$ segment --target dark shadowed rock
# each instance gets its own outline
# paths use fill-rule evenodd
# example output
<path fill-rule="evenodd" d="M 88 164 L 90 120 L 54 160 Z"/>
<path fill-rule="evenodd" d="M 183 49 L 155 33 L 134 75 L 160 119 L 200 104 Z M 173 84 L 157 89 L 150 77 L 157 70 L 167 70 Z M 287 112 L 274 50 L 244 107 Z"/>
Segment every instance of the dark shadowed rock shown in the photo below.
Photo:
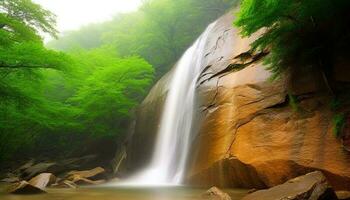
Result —
<path fill-rule="evenodd" d="M 35 176 L 41 173 L 48 172 L 50 167 L 51 167 L 57 164 L 55 162 L 52 162 L 48 163 L 39 163 L 28 168 L 24 170 L 23 175 L 22 173 L 22 178 L 26 180 L 30 179 Z"/>
<path fill-rule="evenodd" d="M 35 164 L 35 160 L 32 159 L 28 161 L 17 169 L 18 170 L 14 170 L 16 171 L 14 172 L 18 174 L 31 167 Z"/>
<path fill-rule="evenodd" d="M 6 178 L 0 180 L 0 182 L 9 183 L 13 183 L 18 182 L 21 180 L 19 178 L 14 175 L 11 175 Z"/>
<path fill-rule="evenodd" d="M 202 195 L 204 199 L 217 200 L 231 200 L 231 197 L 226 193 L 222 191 L 218 188 L 217 187 L 213 187 L 211 188 L 206 192 Z"/>
<path fill-rule="evenodd" d="M 33 178 L 29 181 L 28 180 L 29 184 L 30 184 L 41 189 L 45 189 L 46 187 L 51 185 L 52 184 L 56 182 L 56 178 L 53 174 L 49 173 L 42 173 Z"/>
<path fill-rule="evenodd" d="M 75 170 L 81 168 L 85 168 L 85 166 L 89 166 L 95 161 L 96 157 L 96 155 L 87 155 L 89 156 L 85 156 L 77 158 L 73 158 L 51 162 L 50 161 L 42 162 L 34 164 L 30 161 L 26 164 L 21 167 L 21 170 L 16 170 L 20 177 L 25 180 L 28 180 L 41 173 L 50 173 L 58 175 L 66 173 L 70 171 L 71 170 Z"/>
<path fill-rule="evenodd" d="M 296 178 L 289 181 L 281 185 L 276 186 L 272 188 L 265 190 L 258 191 L 248 195 L 241 200 L 282 200 L 286 199 L 291 200 L 336 200 L 338 199 L 335 193 L 328 183 L 325 176 L 321 172 L 317 171 Z"/>
<path fill-rule="evenodd" d="M 39 188 L 32 185 L 25 181 L 21 181 L 21 182 L 16 183 L 12 185 L 8 188 L 7 192 L 13 194 L 37 194 L 46 193 L 45 191 Z"/>

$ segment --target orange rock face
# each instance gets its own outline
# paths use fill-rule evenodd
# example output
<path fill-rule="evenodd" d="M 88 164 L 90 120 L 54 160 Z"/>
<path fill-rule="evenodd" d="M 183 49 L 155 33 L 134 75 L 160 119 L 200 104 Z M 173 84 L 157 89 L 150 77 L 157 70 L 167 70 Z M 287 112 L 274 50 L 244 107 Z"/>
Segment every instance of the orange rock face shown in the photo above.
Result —
<path fill-rule="evenodd" d="M 232 27 L 233 16 L 231 12 L 218 20 L 206 46 L 203 70 L 198 81 L 197 98 L 195 135 L 189 160 L 186 180 L 188 184 L 204 186 L 262 188 L 278 185 L 292 178 L 317 170 L 322 171 L 336 190 L 350 190 L 350 154 L 343 149 L 340 141 L 336 139 L 332 132 L 333 128 L 332 119 L 334 114 L 330 108 L 330 98 L 324 91 L 324 85 L 319 71 L 307 70 L 287 73 L 277 81 L 269 80 L 270 74 L 262 63 L 259 54 L 253 55 L 249 52 L 250 44 L 257 36 L 242 39 L 239 35 L 239 31 Z M 169 73 L 155 87 L 140 108 L 134 137 L 129 153 L 129 163 L 136 168 L 142 166 L 141 162 L 147 160 L 150 156 L 153 143 L 147 141 L 154 138 L 159 122 L 159 112 L 162 108 L 162 102 L 167 90 L 166 82 L 169 78 Z M 297 105 L 293 105 L 289 99 L 288 94 L 295 95 Z"/>
<path fill-rule="evenodd" d="M 338 190 L 350 190 L 350 154 L 343 149 L 340 143 L 333 134 L 332 113 L 330 107 L 330 99 L 324 92 L 324 85 L 319 73 L 309 70 L 296 73 L 291 72 L 280 79 L 276 81 L 269 80 L 270 75 L 261 62 L 257 61 L 249 64 L 242 70 L 228 72 L 220 76 L 207 80 L 202 81 L 198 91 L 199 104 L 198 109 L 200 123 L 197 137 L 194 141 L 187 180 L 191 184 L 205 186 L 265 188 L 277 185 L 297 176 L 316 170 L 323 171 L 334 188 Z M 251 39 L 241 39 L 234 29 L 226 27 L 231 30 L 227 32 L 226 41 L 234 41 L 215 49 L 215 54 L 225 54 L 225 52 L 234 52 L 225 60 L 230 60 L 230 63 L 212 61 L 210 69 L 212 73 L 216 74 L 230 65 L 237 63 L 236 56 L 244 53 L 249 46 Z M 290 105 L 288 94 L 296 95 L 298 103 L 294 108 Z M 239 43 L 237 47 L 233 42 Z M 222 20 L 224 25 L 226 20 Z"/>

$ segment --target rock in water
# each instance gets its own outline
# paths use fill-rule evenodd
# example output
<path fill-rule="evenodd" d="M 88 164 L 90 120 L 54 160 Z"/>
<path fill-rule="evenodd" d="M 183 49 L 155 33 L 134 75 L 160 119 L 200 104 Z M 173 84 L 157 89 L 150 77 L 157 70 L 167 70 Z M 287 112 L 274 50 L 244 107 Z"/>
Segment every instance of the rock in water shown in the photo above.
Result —
<path fill-rule="evenodd" d="M 231 200 L 231 197 L 226 193 L 222 191 L 216 187 L 213 187 L 209 189 L 203 196 L 205 199 L 220 200 Z"/>
<path fill-rule="evenodd" d="M 68 176 L 67 180 L 68 179 L 73 179 L 74 177 L 89 178 L 93 178 L 106 172 L 105 171 L 103 168 L 99 167 L 89 170 L 83 171 L 72 171 L 67 174 Z"/>
<path fill-rule="evenodd" d="M 10 186 L 7 191 L 8 193 L 17 194 L 37 194 L 46 193 L 45 191 L 39 188 L 32 185 L 25 181 L 21 181 L 21 182 L 16 183 Z"/>
<path fill-rule="evenodd" d="M 94 185 L 101 184 L 105 182 L 105 180 L 97 180 L 101 178 L 105 172 L 104 168 L 98 167 L 91 170 L 81 171 L 73 171 L 68 173 L 67 176 L 66 180 L 67 180 L 79 185 L 86 185 L 86 184 L 90 185 Z M 90 180 L 91 179 L 93 180 Z"/>
<path fill-rule="evenodd" d="M 105 180 L 95 180 L 97 181 L 86 179 L 88 178 L 83 178 L 79 177 L 79 178 L 74 179 L 72 182 L 78 185 L 97 185 L 102 184 L 106 182 Z"/>
<path fill-rule="evenodd" d="M 53 174 L 49 173 L 44 173 L 40 174 L 30 180 L 29 183 L 30 184 L 41 189 L 43 189 L 52 184 L 56 182 L 56 178 Z"/>
<path fill-rule="evenodd" d="M 62 181 L 59 183 L 54 184 L 50 187 L 57 188 L 67 188 L 76 189 L 77 187 L 77 186 L 74 182 L 66 180 Z"/>
<path fill-rule="evenodd" d="M 336 194 L 339 200 L 350 200 L 350 191 L 336 191 Z"/>
<path fill-rule="evenodd" d="M 281 200 L 285 199 L 292 200 L 336 200 L 338 199 L 335 193 L 327 181 L 324 175 L 321 172 L 317 171 L 296 178 L 289 181 L 281 185 L 276 186 L 269 189 L 265 190 L 258 191 L 248 195 L 241 200 Z"/>

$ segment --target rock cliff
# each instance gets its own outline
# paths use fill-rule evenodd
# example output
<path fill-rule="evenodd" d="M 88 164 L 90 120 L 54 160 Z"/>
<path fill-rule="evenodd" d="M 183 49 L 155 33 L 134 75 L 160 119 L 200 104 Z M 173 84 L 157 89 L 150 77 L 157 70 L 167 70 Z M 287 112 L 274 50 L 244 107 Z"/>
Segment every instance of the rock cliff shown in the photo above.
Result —
<path fill-rule="evenodd" d="M 311 69 L 295 72 L 290 71 L 276 81 L 269 80 L 270 73 L 263 64 L 261 58 L 266 55 L 266 51 L 256 54 L 249 53 L 249 45 L 257 36 L 242 39 L 239 35 L 239 31 L 232 26 L 233 14 L 229 13 L 218 20 L 206 46 L 205 65 L 202 66 L 202 72 L 198 81 L 197 98 L 195 136 L 192 142 L 192 149 L 189 161 L 186 182 L 192 185 L 230 187 L 264 188 L 277 185 L 297 176 L 316 170 L 323 171 L 332 186 L 338 190 L 350 190 L 350 153 L 343 149 L 340 141 L 332 134 L 333 128 L 332 119 L 334 114 L 330 108 L 331 98 L 326 93 L 321 74 L 315 70 Z M 128 147 L 127 167 L 134 171 L 147 164 L 152 152 L 164 98 L 167 92 L 171 71 L 159 81 L 139 108 L 136 122 L 135 133 Z M 298 102 L 296 106 L 291 106 L 289 95 L 293 95 Z"/>

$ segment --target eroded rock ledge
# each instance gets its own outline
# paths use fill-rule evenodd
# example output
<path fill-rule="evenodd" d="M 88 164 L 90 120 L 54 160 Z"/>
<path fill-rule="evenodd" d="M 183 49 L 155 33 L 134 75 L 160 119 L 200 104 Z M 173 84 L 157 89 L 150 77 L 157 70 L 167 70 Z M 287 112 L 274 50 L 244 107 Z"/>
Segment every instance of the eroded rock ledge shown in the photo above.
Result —
<path fill-rule="evenodd" d="M 197 116 L 186 180 L 188 184 L 204 186 L 262 188 L 274 186 L 283 183 L 292 178 L 317 170 L 322 171 L 325 175 L 334 189 L 339 190 L 350 190 L 350 154 L 343 149 L 340 141 L 335 138 L 332 132 L 333 127 L 332 122 L 333 113 L 330 108 L 331 97 L 326 93 L 322 78 L 319 72 L 311 69 L 303 71 L 287 73 L 277 81 L 269 81 L 270 73 L 263 64 L 261 59 L 267 52 L 251 54 L 249 45 L 257 36 L 242 39 L 239 35 L 239 31 L 232 27 L 233 14 L 229 13 L 218 20 L 210 36 L 205 48 L 206 54 L 203 60 L 202 72 L 197 82 L 197 102 L 196 112 Z M 146 165 L 151 152 L 155 134 L 158 126 L 163 101 L 168 89 L 166 84 L 171 76 L 171 71 L 153 89 L 138 111 L 139 115 L 136 121 L 136 130 L 128 150 L 127 167 L 136 170 Z M 297 110 L 290 105 L 288 95 L 294 95 L 298 102 Z"/>
<path fill-rule="evenodd" d="M 287 73 L 277 81 L 269 80 L 270 74 L 260 60 L 250 54 L 251 60 L 246 62 L 243 69 L 235 70 L 226 70 L 237 62 L 237 56 L 247 54 L 252 38 L 241 39 L 235 30 L 230 30 L 226 39 L 226 43 L 211 54 L 225 55 L 226 51 L 233 54 L 228 57 L 229 63 L 215 60 L 209 61 L 210 65 L 205 71 L 218 76 L 212 76 L 208 79 L 203 78 L 198 87 L 198 106 L 197 111 L 200 124 L 198 128 L 198 135 L 193 143 L 193 147 L 187 180 L 191 184 L 205 186 L 216 185 L 220 187 L 236 187 L 263 188 L 275 186 L 295 177 L 316 170 L 322 171 L 336 190 L 350 190 L 350 154 L 342 148 L 340 141 L 334 137 L 332 119 L 334 113 L 330 110 L 331 98 L 327 93 L 320 73 L 312 69 L 299 72 L 291 72 Z M 293 95 L 298 101 L 297 110 L 290 105 L 288 95 Z M 223 24 L 230 20 L 228 15 L 221 19 Z"/>

